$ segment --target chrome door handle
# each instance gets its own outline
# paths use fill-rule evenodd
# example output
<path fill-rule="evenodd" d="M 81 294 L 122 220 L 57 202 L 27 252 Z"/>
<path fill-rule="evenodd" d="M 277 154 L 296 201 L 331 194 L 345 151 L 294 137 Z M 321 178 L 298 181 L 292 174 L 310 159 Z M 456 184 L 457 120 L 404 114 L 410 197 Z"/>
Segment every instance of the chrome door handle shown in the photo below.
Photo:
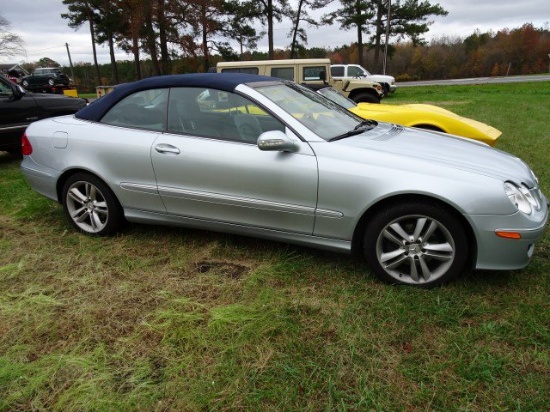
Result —
<path fill-rule="evenodd" d="M 180 154 L 180 150 L 176 147 L 172 145 L 163 143 L 161 143 L 155 146 L 155 150 L 159 153 L 164 154 L 168 153 L 173 154 Z"/>

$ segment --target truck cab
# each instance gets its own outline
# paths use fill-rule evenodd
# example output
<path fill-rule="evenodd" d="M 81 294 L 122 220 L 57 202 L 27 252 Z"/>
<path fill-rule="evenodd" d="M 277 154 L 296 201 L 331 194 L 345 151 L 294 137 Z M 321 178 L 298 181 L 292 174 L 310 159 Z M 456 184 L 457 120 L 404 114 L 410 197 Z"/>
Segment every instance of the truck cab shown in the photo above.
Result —
<path fill-rule="evenodd" d="M 397 88 L 394 76 L 376 74 L 372 74 L 362 66 L 355 64 L 336 64 L 331 66 L 331 76 L 336 79 L 353 79 L 364 78 L 381 84 L 385 96 L 396 91 Z"/>

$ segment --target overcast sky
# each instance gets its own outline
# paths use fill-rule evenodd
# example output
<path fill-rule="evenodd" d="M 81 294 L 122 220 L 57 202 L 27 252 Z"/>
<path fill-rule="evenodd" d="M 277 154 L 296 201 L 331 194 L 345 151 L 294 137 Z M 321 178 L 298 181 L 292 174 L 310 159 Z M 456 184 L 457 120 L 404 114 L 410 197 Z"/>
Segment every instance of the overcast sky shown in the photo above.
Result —
<path fill-rule="evenodd" d="M 65 44 L 68 43 L 73 64 L 93 61 L 90 36 L 87 24 L 76 31 L 68 27 L 67 20 L 61 18 L 61 14 L 67 11 L 61 0 L 1 0 L 0 14 L 11 23 L 11 31 L 19 35 L 25 41 L 25 51 L 19 56 L 0 59 L 2 63 L 34 62 L 43 57 L 48 57 L 65 66 L 70 65 Z M 490 30 L 497 31 L 503 28 L 515 29 L 526 23 L 531 23 L 538 28 L 549 28 L 550 16 L 550 0 L 431 0 L 432 5 L 438 3 L 450 13 L 446 17 L 433 18 L 434 23 L 425 37 L 428 41 L 433 37 L 450 36 L 467 37 L 477 29 L 485 32 Z M 308 35 L 308 47 L 334 47 L 349 44 L 357 40 L 354 31 L 344 31 L 335 25 L 317 29 L 306 27 Z M 291 26 L 288 20 L 276 25 L 275 34 L 275 47 L 284 48 L 290 43 L 287 35 Z M 103 46 L 97 46 L 99 63 L 109 63 L 108 49 Z M 123 52 L 117 52 L 117 59 L 131 61 L 132 57 Z M 263 38 L 259 43 L 260 49 L 267 50 L 267 38 Z"/>

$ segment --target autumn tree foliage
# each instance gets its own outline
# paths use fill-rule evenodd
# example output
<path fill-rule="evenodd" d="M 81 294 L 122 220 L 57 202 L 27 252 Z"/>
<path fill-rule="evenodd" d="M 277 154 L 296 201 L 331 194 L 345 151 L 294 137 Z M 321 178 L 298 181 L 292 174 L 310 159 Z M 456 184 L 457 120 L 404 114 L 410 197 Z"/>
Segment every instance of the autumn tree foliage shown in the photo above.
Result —
<path fill-rule="evenodd" d="M 465 38 L 454 36 L 443 36 L 432 39 L 429 44 L 416 45 L 412 42 L 402 42 L 392 45 L 388 68 L 388 73 L 392 74 L 399 80 L 414 80 L 447 79 L 466 77 L 498 76 L 543 73 L 548 71 L 550 44 L 550 30 L 546 28 L 536 28 L 531 24 L 526 24 L 519 28 L 501 30 L 497 32 L 483 32 L 477 31 Z M 327 56 L 335 63 L 359 63 L 357 43 L 332 49 Z M 374 71 L 375 52 L 372 48 L 365 53 L 365 67 Z"/>

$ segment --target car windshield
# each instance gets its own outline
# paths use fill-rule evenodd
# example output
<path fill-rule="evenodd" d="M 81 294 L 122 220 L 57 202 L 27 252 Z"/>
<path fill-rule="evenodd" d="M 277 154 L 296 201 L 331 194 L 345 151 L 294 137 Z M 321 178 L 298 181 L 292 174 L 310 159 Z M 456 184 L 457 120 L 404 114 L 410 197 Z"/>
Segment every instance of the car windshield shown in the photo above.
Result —
<path fill-rule="evenodd" d="M 356 116 L 339 105 L 315 92 L 291 82 L 286 82 L 281 84 L 257 86 L 256 90 L 272 101 L 307 127 L 326 141 L 335 140 L 344 136 L 348 136 L 350 131 L 357 135 L 365 130 L 358 129 L 362 124 L 362 119 Z"/>
<path fill-rule="evenodd" d="M 358 105 L 352 100 L 342 95 L 338 91 L 331 87 L 326 87 L 318 90 L 317 92 L 337 104 L 348 110 Z"/>

